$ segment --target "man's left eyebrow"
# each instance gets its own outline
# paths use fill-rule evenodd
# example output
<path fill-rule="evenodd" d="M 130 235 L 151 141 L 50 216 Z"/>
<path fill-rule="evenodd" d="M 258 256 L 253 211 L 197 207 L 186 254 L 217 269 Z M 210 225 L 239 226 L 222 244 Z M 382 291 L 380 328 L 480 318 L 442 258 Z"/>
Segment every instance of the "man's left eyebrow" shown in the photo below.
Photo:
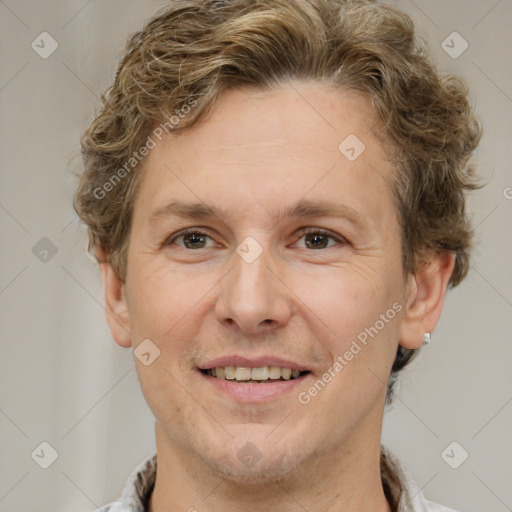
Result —
<path fill-rule="evenodd" d="M 273 220 L 276 224 L 285 218 L 335 217 L 336 218 L 344 218 L 356 225 L 363 227 L 367 226 L 367 222 L 357 210 L 345 204 L 334 201 L 323 200 L 319 201 L 301 200 L 295 204 L 288 207 L 284 207 L 274 208 L 271 215 Z M 210 219 L 216 217 L 222 221 L 229 217 L 227 210 L 212 205 L 208 205 L 204 203 L 188 203 L 178 200 L 174 200 L 156 209 L 151 213 L 149 220 L 151 224 L 155 223 L 164 218 L 176 216 L 184 219 L 197 220 Z"/>
<path fill-rule="evenodd" d="M 327 217 L 340 218 L 344 218 L 359 226 L 363 227 L 367 225 L 366 221 L 360 213 L 352 207 L 346 204 L 330 200 L 311 201 L 309 200 L 301 200 L 291 207 L 275 210 L 275 217 L 277 221 L 287 217 L 294 218 Z"/>

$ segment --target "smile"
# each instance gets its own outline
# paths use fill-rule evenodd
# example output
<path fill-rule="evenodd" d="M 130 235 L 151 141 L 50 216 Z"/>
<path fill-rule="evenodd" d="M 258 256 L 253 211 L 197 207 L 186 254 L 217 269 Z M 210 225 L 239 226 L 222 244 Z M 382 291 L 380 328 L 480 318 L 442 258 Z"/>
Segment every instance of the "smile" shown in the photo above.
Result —
<path fill-rule="evenodd" d="M 281 381 L 294 380 L 309 372 L 296 369 L 287 368 L 276 366 L 251 367 L 245 366 L 220 366 L 201 371 L 205 374 L 218 379 L 229 380 L 233 380 L 244 383 L 267 383 Z"/>

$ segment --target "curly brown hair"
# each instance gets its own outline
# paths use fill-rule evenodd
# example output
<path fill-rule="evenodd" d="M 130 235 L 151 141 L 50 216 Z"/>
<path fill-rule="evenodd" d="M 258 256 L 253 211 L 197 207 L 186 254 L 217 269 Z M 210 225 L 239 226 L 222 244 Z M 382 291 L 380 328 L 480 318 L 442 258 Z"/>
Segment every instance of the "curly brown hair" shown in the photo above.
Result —
<path fill-rule="evenodd" d="M 456 76 L 439 73 L 428 59 L 426 44 L 415 37 L 413 21 L 402 12 L 370 0 L 174 0 L 129 39 L 112 85 L 102 96 L 102 109 L 81 138 L 84 167 L 74 200 L 75 210 L 88 227 L 89 250 L 100 249 L 121 279 L 125 280 L 132 211 L 145 153 L 155 126 L 163 126 L 167 132 L 179 133 L 196 125 L 211 110 L 220 94 L 230 88 L 245 87 L 268 90 L 291 79 L 314 80 L 339 89 L 356 91 L 369 99 L 383 124 L 386 137 L 391 141 L 396 171 L 393 178 L 395 200 L 402 232 L 403 266 L 405 274 L 414 272 L 425 251 L 452 251 L 456 253 L 455 268 L 448 285 L 458 285 L 468 272 L 472 233 L 465 209 L 465 192 L 479 187 L 473 167 L 467 163 L 481 136 L 481 127 L 468 102 L 466 84 Z M 397 374 L 418 352 L 399 347 L 388 388 L 388 400 Z"/>

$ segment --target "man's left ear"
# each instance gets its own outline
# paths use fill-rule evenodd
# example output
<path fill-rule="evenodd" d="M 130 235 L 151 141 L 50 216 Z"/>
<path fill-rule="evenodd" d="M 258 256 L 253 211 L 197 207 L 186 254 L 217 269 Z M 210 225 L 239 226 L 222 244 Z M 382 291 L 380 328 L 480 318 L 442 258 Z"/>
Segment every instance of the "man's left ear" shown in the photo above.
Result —
<path fill-rule="evenodd" d="M 410 349 L 417 349 L 421 347 L 424 333 L 430 333 L 435 329 L 440 317 L 449 280 L 452 274 L 455 264 L 455 253 L 451 252 L 437 253 L 420 266 L 415 274 L 410 276 L 407 286 L 405 313 L 400 329 L 399 340 L 402 347 Z"/>

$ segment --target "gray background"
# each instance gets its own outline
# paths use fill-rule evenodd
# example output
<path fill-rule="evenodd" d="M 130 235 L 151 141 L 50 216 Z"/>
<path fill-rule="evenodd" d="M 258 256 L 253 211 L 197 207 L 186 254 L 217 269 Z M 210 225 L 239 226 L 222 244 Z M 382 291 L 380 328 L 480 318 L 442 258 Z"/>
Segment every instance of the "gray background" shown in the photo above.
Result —
<path fill-rule="evenodd" d="M 165 2 L 122 0 L 0 0 L 1 59 L 0 64 L 0 220 L 2 257 L 0 271 L 1 350 L 0 365 L 0 511 L 86 511 L 117 498 L 134 466 L 154 449 L 153 419 L 139 389 L 131 352 L 120 348 L 112 342 L 104 317 L 102 287 L 98 270 L 85 253 L 85 231 L 70 206 L 76 182 L 69 170 L 80 168 L 78 136 L 92 119 L 99 91 L 112 81 L 116 61 L 128 35 Z M 475 160 L 489 185 L 471 198 L 469 203 L 479 239 L 473 269 L 465 282 L 450 294 L 432 343 L 402 377 L 397 402 L 386 414 L 383 440 L 404 462 L 429 498 L 465 512 L 512 510 L 512 433 L 511 252 L 512 190 L 510 119 L 512 112 L 511 34 L 512 0 L 399 1 L 391 2 L 411 15 L 430 44 L 432 56 L 442 70 L 461 74 L 470 84 L 472 101 L 485 127 L 485 135 Z M 455 30 L 470 44 L 467 50 L 455 60 L 442 49 L 442 42 Z M 30 456 L 46 440 L 59 454 L 55 462 L 45 471 Z M 59 43 L 55 52 L 44 60 L 30 45 L 45 30 Z M 453 440 L 459 444 L 448 452 L 453 466 L 466 450 L 470 457 L 457 469 L 452 469 L 440 455 Z M 447 39 L 456 51 L 461 41 Z"/>

